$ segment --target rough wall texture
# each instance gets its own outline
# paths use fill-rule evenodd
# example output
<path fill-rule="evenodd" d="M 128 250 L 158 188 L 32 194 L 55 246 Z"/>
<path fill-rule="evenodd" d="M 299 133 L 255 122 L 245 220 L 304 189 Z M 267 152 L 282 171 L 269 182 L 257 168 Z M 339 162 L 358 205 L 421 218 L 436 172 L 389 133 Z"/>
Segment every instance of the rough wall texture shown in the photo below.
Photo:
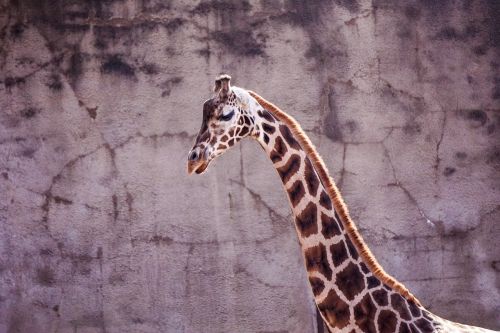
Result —
<path fill-rule="evenodd" d="M 248 141 L 228 152 L 203 177 L 186 176 L 185 158 L 201 122 L 201 103 L 210 96 L 213 77 L 222 71 L 232 74 L 235 84 L 255 90 L 297 118 L 317 146 L 338 183 L 366 241 L 387 271 L 407 285 L 433 312 L 453 320 L 500 330 L 500 53 L 500 6 L 497 1 L 293 0 L 230 1 L 84 0 L 0 0 L 0 332 L 315 332 L 315 313 L 286 199 L 274 170 L 256 143 Z"/>

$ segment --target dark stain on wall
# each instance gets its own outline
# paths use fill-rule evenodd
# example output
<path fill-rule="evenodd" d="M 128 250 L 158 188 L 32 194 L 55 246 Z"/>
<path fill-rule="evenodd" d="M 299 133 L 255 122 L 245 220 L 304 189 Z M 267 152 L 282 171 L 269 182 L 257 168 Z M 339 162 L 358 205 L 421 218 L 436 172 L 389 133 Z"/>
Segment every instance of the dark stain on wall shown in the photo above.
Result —
<path fill-rule="evenodd" d="M 69 205 L 73 204 L 73 201 L 63 197 L 59 196 L 55 195 L 57 196 L 53 196 L 53 199 L 56 204 L 60 204 Z"/>
<path fill-rule="evenodd" d="M 457 158 L 459 160 L 465 160 L 467 158 L 467 154 L 464 152 L 456 152 L 455 154 L 455 158 Z"/>
<path fill-rule="evenodd" d="M 224 46 L 227 51 L 234 54 L 252 57 L 253 56 L 261 56 L 265 54 L 265 36 L 261 35 L 256 37 L 254 37 L 251 31 L 239 30 L 235 30 L 233 31 L 220 31 L 212 32 L 210 36 L 212 40 L 213 40 Z"/>
<path fill-rule="evenodd" d="M 183 25 L 186 23 L 186 20 L 182 18 L 175 18 L 171 20 L 163 24 L 163 25 L 169 34 L 170 32 L 170 34 L 176 31 Z"/>
<path fill-rule="evenodd" d="M 41 110 L 32 107 L 28 107 L 28 108 L 23 109 L 20 111 L 20 115 L 24 118 L 29 119 L 35 117 Z"/>
<path fill-rule="evenodd" d="M 69 78 L 71 80 L 73 87 L 80 77 L 83 71 L 84 56 L 80 53 L 79 48 L 74 48 L 76 49 L 73 49 L 70 57 L 69 58 L 69 62 L 68 67 L 65 73 Z"/>
<path fill-rule="evenodd" d="M 24 149 L 21 153 L 21 156 L 28 158 L 33 158 L 37 150 L 37 149 L 29 147 L 29 148 Z"/>
<path fill-rule="evenodd" d="M 473 24 L 469 24 L 462 30 L 458 30 L 460 29 L 450 26 L 446 26 L 436 33 L 435 37 L 436 39 L 445 40 L 453 40 L 464 41 L 475 38 L 481 31 L 481 28 Z"/>
<path fill-rule="evenodd" d="M 210 1 L 203 1 L 198 4 L 191 12 L 192 14 L 199 15 L 206 15 L 212 12 L 216 12 L 228 15 L 232 15 L 236 12 L 242 12 L 246 13 L 252 9 L 251 5 L 247 0 L 242 1 L 220 0 L 212 0 Z"/>
<path fill-rule="evenodd" d="M 199 38 L 200 40 L 208 42 L 213 41 L 222 46 L 225 51 L 234 55 L 250 57 L 261 56 L 266 56 L 265 50 L 267 35 L 259 30 L 262 20 L 253 18 L 249 13 L 252 8 L 250 2 L 246 1 L 222 0 L 214 0 L 210 1 L 203 1 L 193 8 L 190 12 L 191 16 L 214 16 L 221 25 L 214 31 L 209 31 L 206 37 Z M 207 59 L 213 54 L 209 47 L 197 51 Z"/>
<path fill-rule="evenodd" d="M 429 0 L 420 0 L 419 3 L 422 7 L 426 9 L 431 15 L 441 15 L 447 12 L 447 10 L 450 6 L 450 1 L 452 0 L 443 0 L 439 1 Z"/>
<path fill-rule="evenodd" d="M 443 175 L 447 177 L 450 176 L 456 172 L 456 169 L 453 167 L 446 167 L 443 172 Z"/>
<path fill-rule="evenodd" d="M 98 106 L 97 106 L 93 108 L 89 107 L 85 107 L 85 108 L 87 111 L 90 117 L 95 120 L 97 116 L 97 114 Z M 80 100 L 79 102 L 81 103 Z M 83 106 L 82 104 L 81 106 Z"/>
<path fill-rule="evenodd" d="M 54 254 L 53 250 L 49 248 L 43 248 L 39 250 L 39 254 L 42 256 L 53 256 Z"/>
<path fill-rule="evenodd" d="M 498 166 L 500 166 L 500 146 L 496 146 L 491 148 L 486 155 L 486 164 Z"/>
<path fill-rule="evenodd" d="M 466 118 L 471 121 L 479 125 L 480 126 L 484 126 L 488 120 L 488 116 L 487 115 L 484 111 L 480 110 L 468 110 L 466 114 Z"/>
<path fill-rule="evenodd" d="M 488 19 L 487 17 L 486 23 L 489 27 L 489 38 L 491 47 L 500 48 L 500 1 L 491 0 L 486 2 L 487 4 L 485 10 L 485 12 L 489 14 Z"/>
<path fill-rule="evenodd" d="M 153 75 L 158 74 L 160 73 L 160 69 L 159 66 L 153 63 L 145 63 L 138 69 L 142 72 L 148 75 Z"/>
<path fill-rule="evenodd" d="M 495 76 L 493 79 L 494 86 L 493 86 L 491 94 L 491 98 L 495 100 L 496 100 L 500 99 L 500 71 L 497 70 L 498 76 Z"/>
<path fill-rule="evenodd" d="M 3 82 L 7 91 L 10 91 L 11 88 L 15 86 L 20 85 L 25 83 L 25 78 L 21 77 L 9 77 L 11 76 L 4 78 L 4 82 Z"/>
<path fill-rule="evenodd" d="M 327 65 L 331 62 L 340 57 L 347 57 L 346 51 L 336 48 L 334 43 L 327 45 L 324 44 L 315 39 L 312 39 L 308 48 L 304 55 L 306 58 L 313 59 L 316 61 L 317 66 L 323 66 Z"/>
<path fill-rule="evenodd" d="M 43 286 L 52 286 L 55 282 L 55 278 L 53 270 L 49 267 L 45 266 L 46 267 L 38 268 L 36 271 L 36 279 L 37 283 Z"/>
<path fill-rule="evenodd" d="M 135 77 L 135 69 L 131 65 L 127 63 L 123 60 L 121 55 L 116 54 L 108 56 L 106 60 L 101 64 L 101 72 L 105 74 L 113 74 L 128 77 Z"/>
<path fill-rule="evenodd" d="M 342 131 L 339 121 L 337 111 L 337 107 L 335 101 L 335 95 L 333 91 L 328 91 L 328 107 L 329 111 L 325 119 L 324 127 L 324 131 L 325 135 L 333 141 L 342 141 L 343 138 Z"/>
<path fill-rule="evenodd" d="M 140 6 L 141 4 L 141 8 L 142 12 L 156 14 L 170 11 L 172 7 L 171 2 L 173 1 L 169 0 L 142 0 Z"/>
<path fill-rule="evenodd" d="M 162 89 L 162 92 L 161 97 L 165 97 L 169 96 L 174 86 L 178 85 L 182 82 L 183 78 L 178 76 L 176 76 L 166 80 L 159 84 L 158 88 Z"/>
<path fill-rule="evenodd" d="M 291 24 L 305 27 L 316 24 L 322 13 L 324 13 L 328 6 L 331 6 L 331 2 L 319 0 L 304 1 L 298 0 L 286 0 L 284 4 L 284 10 L 279 14 L 274 16 L 274 18 Z"/>
<path fill-rule="evenodd" d="M 334 0 L 334 1 L 337 5 L 346 9 L 350 12 L 352 13 L 356 13 L 359 12 L 360 8 L 360 6 L 357 0 Z"/>
<path fill-rule="evenodd" d="M 410 121 L 406 123 L 405 124 L 402 129 L 405 134 L 410 135 L 415 135 L 421 133 L 421 125 L 415 121 Z"/>
<path fill-rule="evenodd" d="M 500 260 L 494 260 L 493 262 L 492 260 L 490 265 L 493 270 L 497 272 L 500 272 Z"/>
<path fill-rule="evenodd" d="M 21 333 L 26 332 L 25 325 L 26 318 L 22 315 L 22 312 L 15 311 L 15 307 L 12 312 L 8 317 L 8 324 L 7 333 Z"/>
<path fill-rule="evenodd" d="M 411 21 L 417 21 L 421 16 L 421 10 L 417 7 L 413 5 L 409 5 L 404 7 L 404 11 L 405 17 L 406 17 Z"/>
<path fill-rule="evenodd" d="M 50 89 L 55 91 L 59 91 L 63 89 L 63 83 L 62 83 L 60 75 L 56 73 L 53 73 L 49 76 L 48 81 L 46 84 Z"/>
<path fill-rule="evenodd" d="M 128 25 L 126 26 L 96 26 L 94 29 L 94 38 L 95 36 L 94 45 L 98 50 L 104 50 L 112 46 L 119 44 L 130 47 L 134 44 L 133 37 L 133 26 Z"/>
<path fill-rule="evenodd" d="M 71 320 L 70 322 L 73 327 L 74 332 L 78 332 L 78 328 L 80 327 L 84 327 L 101 328 L 102 332 L 106 332 L 105 328 L 105 324 L 103 316 L 103 314 L 99 312 L 100 313 L 88 313 L 83 315 L 76 319 Z"/>
<path fill-rule="evenodd" d="M 20 39 L 23 33 L 27 26 L 20 22 L 17 22 L 11 26 L 10 30 L 10 34 L 13 40 L 17 40 Z"/>
<path fill-rule="evenodd" d="M 52 309 L 56 314 L 57 317 L 60 317 L 59 306 L 58 304 L 57 304 L 53 306 Z"/>
<path fill-rule="evenodd" d="M 489 120 L 488 116 L 485 111 L 478 109 L 473 109 L 469 110 L 461 110 L 457 111 L 458 116 L 463 119 L 467 120 L 471 127 L 474 128 L 482 127 L 489 122 Z"/>

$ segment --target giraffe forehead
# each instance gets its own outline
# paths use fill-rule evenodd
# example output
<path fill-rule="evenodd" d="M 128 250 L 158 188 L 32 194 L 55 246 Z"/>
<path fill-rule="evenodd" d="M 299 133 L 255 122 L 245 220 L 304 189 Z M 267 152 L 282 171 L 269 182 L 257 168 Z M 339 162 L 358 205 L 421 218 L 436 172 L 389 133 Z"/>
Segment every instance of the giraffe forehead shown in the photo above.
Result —
<path fill-rule="evenodd" d="M 219 107 L 220 103 L 216 97 L 215 97 L 205 101 L 203 105 L 203 119 L 206 120 L 210 119 L 213 115 L 217 109 Z"/>

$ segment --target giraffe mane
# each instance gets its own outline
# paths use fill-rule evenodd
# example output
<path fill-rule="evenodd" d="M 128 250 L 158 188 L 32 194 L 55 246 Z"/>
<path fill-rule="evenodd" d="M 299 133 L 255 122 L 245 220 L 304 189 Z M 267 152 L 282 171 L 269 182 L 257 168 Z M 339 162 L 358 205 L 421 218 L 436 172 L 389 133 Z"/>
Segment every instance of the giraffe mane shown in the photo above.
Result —
<path fill-rule="evenodd" d="M 333 202 L 334 207 L 339 216 L 344 227 L 349 237 L 358 251 L 364 262 L 376 277 L 384 283 L 401 294 L 402 296 L 418 305 L 421 305 L 420 301 L 402 284 L 386 272 L 384 270 L 375 258 L 363 239 L 356 226 L 350 216 L 347 208 L 334 181 L 330 176 L 324 162 L 312 143 L 299 124 L 296 120 L 273 104 L 252 91 L 248 91 L 250 95 L 256 99 L 264 108 L 289 127 L 295 137 L 308 156 L 318 174 L 321 181 L 325 187 L 330 198 Z"/>

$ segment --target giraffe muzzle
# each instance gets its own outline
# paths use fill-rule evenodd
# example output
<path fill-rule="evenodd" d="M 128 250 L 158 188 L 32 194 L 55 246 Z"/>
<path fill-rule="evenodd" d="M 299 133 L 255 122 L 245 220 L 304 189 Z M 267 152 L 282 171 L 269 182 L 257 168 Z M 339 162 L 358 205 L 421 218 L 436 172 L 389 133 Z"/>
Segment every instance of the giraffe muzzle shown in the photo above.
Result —
<path fill-rule="evenodd" d="M 206 153 L 203 152 L 200 148 L 201 147 L 195 147 L 188 153 L 187 171 L 190 176 L 194 171 L 194 173 L 199 174 L 203 173 L 207 168 L 210 162 L 211 161 L 205 157 Z"/>

